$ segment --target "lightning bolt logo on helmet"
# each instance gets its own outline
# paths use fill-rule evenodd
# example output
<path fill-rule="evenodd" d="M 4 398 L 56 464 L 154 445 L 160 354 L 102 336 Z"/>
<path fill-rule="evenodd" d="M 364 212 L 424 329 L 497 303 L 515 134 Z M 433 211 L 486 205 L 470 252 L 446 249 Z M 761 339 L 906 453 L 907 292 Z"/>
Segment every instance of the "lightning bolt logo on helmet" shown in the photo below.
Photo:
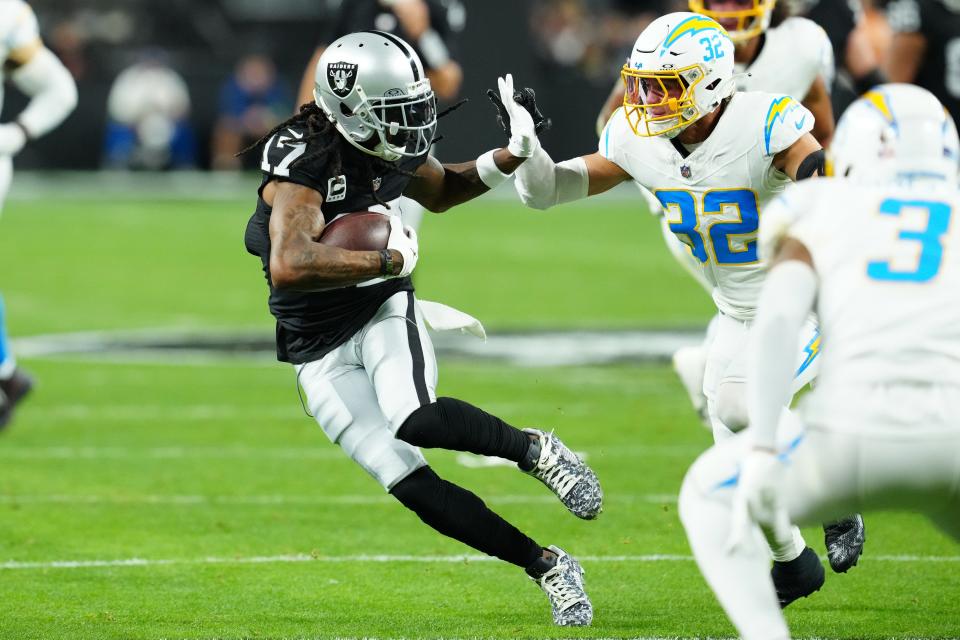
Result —
<path fill-rule="evenodd" d="M 630 59 L 621 72 L 626 91 L 623 104 L 627 120 L 633 133 L 640 136 L 659 136 L 674 137 L 691 124 L 714 110 L 735 91 L 734 72 L 734 46 L 729 36 L 720 24 L 706 16 L 685 12 L 676 12 L 661 17 L 650 24 L 639 36 Z"/>

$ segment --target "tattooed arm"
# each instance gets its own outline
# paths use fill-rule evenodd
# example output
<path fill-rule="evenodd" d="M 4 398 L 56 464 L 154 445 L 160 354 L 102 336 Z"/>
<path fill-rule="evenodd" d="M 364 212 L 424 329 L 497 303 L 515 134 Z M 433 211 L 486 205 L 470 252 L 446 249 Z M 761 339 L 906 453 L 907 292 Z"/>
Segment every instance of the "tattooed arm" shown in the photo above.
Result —
<path fill-rule="evenodd" d="M 320 208 L 324 198 L 316 190 L 293 183 L 272 181 L 263 190 L 263 199 L 272 209 L 269 225 L 271 247 L 269 269 L 274 288 L 307 291 L 353 284 L 383 275 L 398 275 L 403 267 L 403 258 L 399 251 L 390 248 L 393 259 L 393 270 L 387 274 L 382 271 L 383 262 L 378 251 L 351 251 L 319 243 L 318 239 L 325 225 L 324 218 Z"/>
<path fill-rule="evenodd" d="M 420 167 L 404 192 L 406 196 L 415 200 L 431 211 L 440 212 L 473 199 L 490 189 L 481 179 L 477 167 L 477 160 L 456 164 L 442 164 L 432 157 Z M 499 149 L 493 154 L 493 159 L 498 169 L 505 174 L 511 174 L 526 159 L 515 157 L 505 149 Z"/>

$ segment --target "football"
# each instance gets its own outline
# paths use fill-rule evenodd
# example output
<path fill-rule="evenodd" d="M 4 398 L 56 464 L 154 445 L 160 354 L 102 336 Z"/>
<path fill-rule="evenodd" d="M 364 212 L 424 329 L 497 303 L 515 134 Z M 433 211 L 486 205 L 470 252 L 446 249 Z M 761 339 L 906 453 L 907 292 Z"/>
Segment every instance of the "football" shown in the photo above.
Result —
<path fill-rule="evenodd" d="M 319 242 L 328 245 L 355 251 L 373 251 L 386 249 L 390 232 L 389 216 L 381 213 L 366 211 L 344 214 L 327 225 L 320 235 Z"/>

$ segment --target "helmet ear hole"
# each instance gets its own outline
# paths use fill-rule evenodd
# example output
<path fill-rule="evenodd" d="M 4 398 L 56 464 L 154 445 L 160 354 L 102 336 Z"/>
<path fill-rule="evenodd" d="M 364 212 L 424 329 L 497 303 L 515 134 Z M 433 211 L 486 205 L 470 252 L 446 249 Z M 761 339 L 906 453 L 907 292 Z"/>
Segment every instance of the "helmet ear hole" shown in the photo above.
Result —
<path fill-rule="evenodd" d="M 342 101 L 340 104 L 340 110 L 342 114 L 346 117 L 353 117 L 354 115 L 353 111 Z"/>
<path fill-rule="evenodd" d="M 715 79 L 715 80 L 705 87 L 706 89 L 711 91 L 713 90 L 720 84 L 721 80 L 720 78 Z"/>

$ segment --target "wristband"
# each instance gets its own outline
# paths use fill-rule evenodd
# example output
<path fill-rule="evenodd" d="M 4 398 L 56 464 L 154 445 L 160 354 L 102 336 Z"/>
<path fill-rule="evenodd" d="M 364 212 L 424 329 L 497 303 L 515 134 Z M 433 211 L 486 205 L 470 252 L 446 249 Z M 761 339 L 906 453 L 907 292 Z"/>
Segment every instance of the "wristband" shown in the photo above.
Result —
<path fill-rule="evenodd" d="M 380 273 L 383 275 L 393 275 L 394 262 L 393 259 L 392 254 L 389 249 L 384 249 L 378 251 L 380 258 Z"/>
<path fill-rule="evenodd" d="M 493 157 L 496 150 L 490 150 L 479 157 L 476 161 L 476 166 L 480 180 L 488 187 L 492 189 L 504 182 L 508 180 L 511 176 L 502 172 L 496 165 Z"/>

